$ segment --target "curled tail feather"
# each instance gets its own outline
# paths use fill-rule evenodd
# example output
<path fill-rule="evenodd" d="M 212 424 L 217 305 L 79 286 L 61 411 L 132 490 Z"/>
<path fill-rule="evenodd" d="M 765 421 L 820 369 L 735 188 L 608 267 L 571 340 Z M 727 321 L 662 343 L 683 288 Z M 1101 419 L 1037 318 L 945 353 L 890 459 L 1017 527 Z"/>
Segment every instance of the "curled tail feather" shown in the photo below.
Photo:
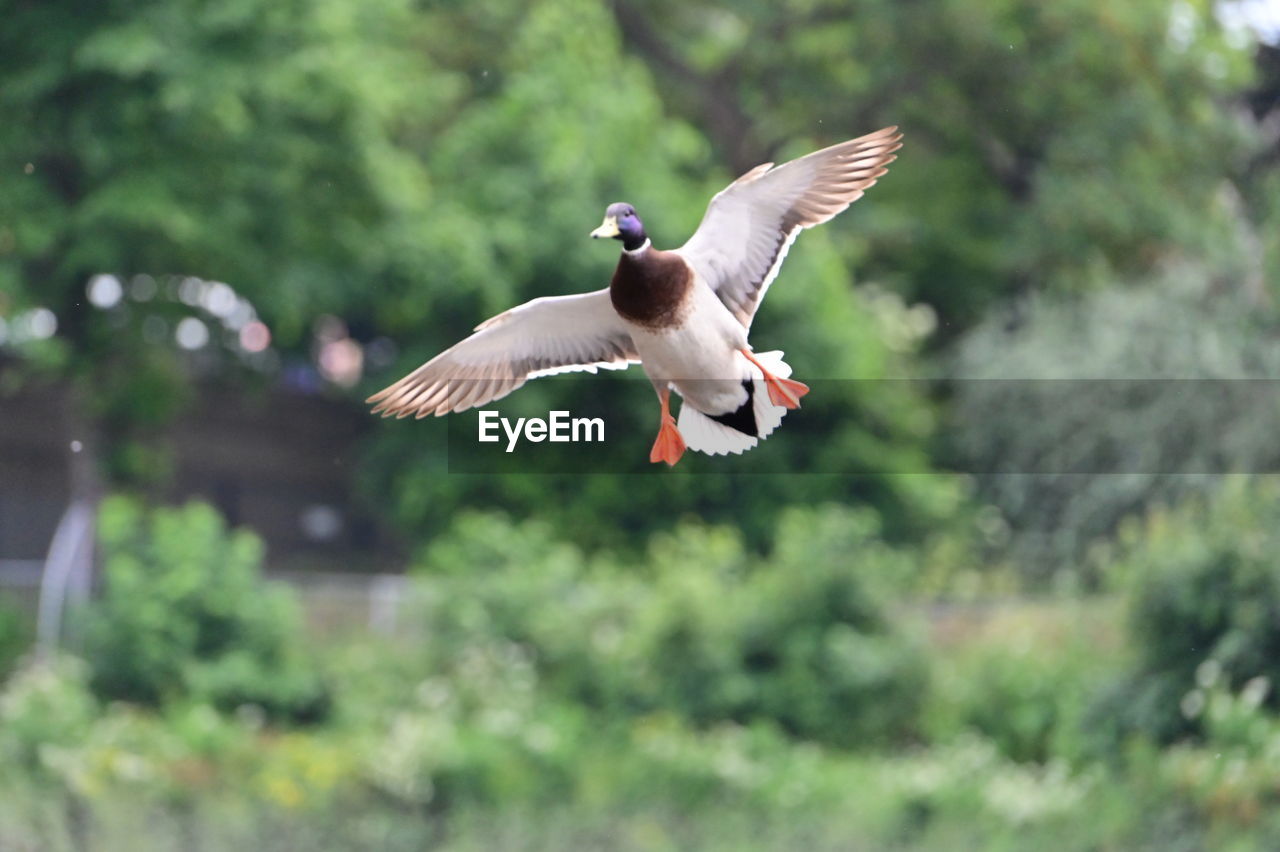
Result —
<path fill-rule="evenodd" d="M 744 433 L 712 418 L 685 402 L 682 403 L 677 426 L 689 449 L 712 455 L 740 454 L 753 448 L 779 426 L 788 409 L 771 403 L 761 372 L 752 364 L 751 372 L 754 389 L 751 396 L 758 438 Z M 786 378 L 791 375 L 791 368 L 783 360 L 782 351 L 752 353 L 775 376 Z"/>

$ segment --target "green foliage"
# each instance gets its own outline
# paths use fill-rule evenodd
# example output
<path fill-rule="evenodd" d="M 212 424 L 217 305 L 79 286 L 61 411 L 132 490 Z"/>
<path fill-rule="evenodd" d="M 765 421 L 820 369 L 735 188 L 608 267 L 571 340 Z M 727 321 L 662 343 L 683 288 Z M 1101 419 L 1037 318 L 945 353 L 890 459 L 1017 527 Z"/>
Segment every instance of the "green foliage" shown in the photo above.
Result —
<path fill-rule="evenodd" d="M 1227 685 L 1219 670 L 1200 673 L 1198 685 L 1183 699 L 1187 712 L 1199 722 L 1202 738 L 1198 741 L 1184 741 L 1159 750 L 1148 741 L 1136 743 L 1128 752 L 1131 774 L 1144 777 L 1157 796 L 1183 813 L 1183 821 L 1206 835 L 1202 845 L 1207 848 L 1235 844 L 1245 848 L 1266 848 L 1268 841 L 1249 837 L 1275 828 L 1274 814 L 1278 799 L 1274 779 L 1273 763 L 1280 747 L 1280 719 L 1266 706 L 1271 684 L 1265 677 L 1252 678 L 1237 689 Z"/>
<path fill-rule="evenodd" d="M 86 417 L 103 432 L 108 473 L 117 482 L 153 484 L 167 468 L 152 449 L 154 431 L 191 400 L 187 380 L 192 369 L 211 370 L 216 357 L 176 358 L 167 331 L 187 308 L 130 296 L 108 312 L 86 305 L 83 288 L 91 275 L 150 276 L 165 291 L 186 275 L 228 281 L 257 307 L 279 347 L 298 356 L 308 349 L 307 331 L 322 312 L 340 313 L 361 339 L 390 334 L 404 350 L 394 367 L 373 371 L 365 391 L 454 343 L 482 319 L 529 298 L 603 287 L 616 253 L 583 238 L 605 204 L 624 196 L 641 206 L 658 243 L 675 246 L 694 228 L 710 195 L 731 179 L 694 120 L 673 115 L 646 61 L 626 54 L 612 8 L 595 0 L 419 7 L 402 0 L 347 4 L 150 0 L 125 14 L 72 12 L 55 3 L 18 15 L 0 39 L 0 113 L 25 117 L 0 129 L 0 159 L 22 171 L 0 191 L 0 318 L 40 303 L 58 315 L 61 360 L 46 371 L 79 376 Z M 846 245 L 864 245 L 847 230 L 843 236 L 806 235 L 775 290 L 756 337 L 784 342 L 804 376 L 842 379 L 788 426 L 794 439 L 753 452 L 749 470 L 780 475 L 768 493 L 708 475 L 692 483 L 596 481 L 585 487 L 579 477 L 443 477 L 444 423 L 386 425 L 367 458 L 367 492 L 383 514 L 416 539 L 440 533 L 460 507 L 492 507 L 520 515 L 557 506 L 557 526 L 591 530 L 596 544 L 640 546 L 648 533 L 685 514 L 745 525 L 755 547 L 763 546 L 777 504 L 859 500 L 878 503 L 891 536 L 913 536 L 944 516 L 955 499 L 945 486 L 885 474 L 925 472 L 933 414 L 917 386 L 878 379 L 910 374 L 909 357 L 931 325 L 929 312 L 852 294 Z M 581 379 L 568 383 L 538 382 L 520 392 L 518 406 L 565 408 L 569 393 L 599 395 L 636 423 L 649 423 L 655 410 L 647 383 Z M 605 450 L 604 467 L 644 470 L 648 427 Z M 720 473 L 729 462 L 691 459 L 685 464 Z M 39 351 L 24 345 L 24 370 L 35 371 Z M 834 473 L 820 480 L 781 476 L 815 469 Z"/>
<path fill-rule="evenodd" d="M 0 753 L 4 758 L 0 766 L 33 768 L 46 767 L 51 756 L 59 749 L 73 746 L 86 736 L 98 717 L 100 706 L 88 687 L 90 673 L 83 661 L 63 656 L 49 664 L 37 663 L 23 668 L 7 681 L 0 696 Z"/>
<path fill-rule="evenodd" d="M 1280 371 L 1280 329 L 1241 276 L 1218 277 L 1200 265 L 1181 265 L 1140 287 L 1102 291 L 1079 300 L 1033 299 L 1007 317 L 992 317 L 961 341 L 953 362 L 953 398 L 945 434 L 956 465 L 976 473 L 976 496 L 992 504 L 1011 531 L 1009 555 L 1029 575 L 1042 580 L 1062 569 L 1080 568 L 1091 545 L 1111 535 L 1124 517 L 1146 506 L 1213 490 L 1227 473 L 1271 470 L 1280 460 L 1271 426 L 1275 402 L 1269 379 Z"/>
<path fill-rule="evenodd" d="M 980 322 L 997 300 L 1016 293 L 1122 287 L 1176 256 L 1206 257 L 1218 273 L 1246 269 L 1260 291 L 1275 268 L 1274 171 L 1256 151 L 1265 140 L 1230 104 L 1249 79 L 1250 45 L 1225 34 L 1208 3 L 1136 2 L 1119 11 L 1101 0 L 942 2 L 926 8 L 885 0 L 709 6 L 703 3 L 578 0 L 455 3 L 148 0 L 121 10 L 56 1 L 17 7 L 0 37 L 0 114 L 15 117 L 1 128 L 0 321 L 40 303 L 58 314 L 58 340 L 24 344 L 22 370 L 79 376 L 85 416 L 101 429 L 113 478 L 147 480 L 165 467 L 138 440 L 188 402 L 189 359 L 173 358 L 170 315 L 152 299 L 129 297 L 107 312 L 85 303 L 89 275 L 152 276 L 163 288 L 187 275 L 226 280 L 257 306 L 285 354 L 301 357 L 318 314 L 341 313 L 361 342 L 386 334 L 402 347 L 395 366 L 370 363 L 366 391 L 455 342 L 479 320 L 528 298 L 603 286 L 615 254 L 583 237 L 605 203 L 623 196 L 640 205 L 659 245 L 675 245 L 695 226 L 708 196 L 744 168 L 894 122 L 908 133 L 901 161 L 869 196 L 839 220 L 800 239 L 754 329 L 757 343 L 786 346 L 800 378 L 835 378 L 779 436 L 741 461 L 749 471 L 777 475 L 764 489 L 719 476 L 734 460 L 687 459 L 693 481 L 444 476 L 444 424 L 386 424 L 366 456 L 366 494 L 410 538 L 437 536 L 462 506 L 540 515 L 596 545 L 633 547 L 684 515 L 744 527 L 751 548 L 763 549 L 779 504 L 874 503 L 891 539 L 913 540 L 951 512 L 959 493 L 925 474 L 937 415 L 920 385 L 884 380 L 914 375 L 915 356 L 940 316 L 943 341 Z M 578 377 L 570 383 L 532 382 L 511 404 L 544 411 L 585 393 L 608 401 L 636 425 L 653 421 L 647 383 Z M 642 430 L 605 451 L 607 468 L 640 471 L 650 435 Z M 1095 534 L 1086 513 L 1072 506 L 1062 527 Z"/>
<path fill-rule="evenodd" d="M 935 307 L 954 333 L 966 327 L 999 297 L 1035 289 L 1095 288 L 1152 268 L 1171 248 L 1199 252 L 1221 240 L 1230 221 L 1213 199 L 1260 135 L 1221 110 L 1221 102 L 1250 79 L 1250 45 L 1226 37 L 1211 4 L 1139 0 L 1119 9 L 1104 0 L 1066 0 L 1047 5 L 1023 0 L 951 0 L 922 4 L 875 0 L 743 4 L 730 9 L 674 0 L 652 3 L 616 0 L 626 45 L 654 66 L 673 109 L 697 124 L 738 171 L 807 149 L 799 134 L 831 141 L 888 124 L 902 125 L 906 136 L 901 162 L 852 215 L 866 241 L 848 240 L 847 250 L 873 278 L 889 280 Z"/>
<path fill-rule="evenodd" d="M 17 607 L 11 604 L 4 597 L 0 597 L 0 682 L 1 684 L 23 654 L 30 650 L 33 639 L 28 621 Z"/>
<path fill-rule="evenodd" d="M 628 632 L 609 634 L 597 614 L 644 614 L 659 632 L 675 621 L 707 634 L 708 606 L 696 603 L 668 621 L 630 599 L 681 575 L 686 599 L 719 589 L 732 612 L 738 600 L 724 577 L 745 588 L 759 570 L 731 532 L 685 527 L 652 543 L 653 570 L 587 559 L 538 525 L 473 514 L 432 554 L 434 568 L 420 585 L 431 620 L 414 623 L 421 634 L 396 641 L 346 641 L 327 650 L 339 710 L 326 724 L 282 732 L 253 712 L 220 713 L 206 703 L 170 703 L 161 711 L 94 698 L 88 668 L 66 658 L 21 671 L 0 693 L 0 845 L 38 848 L 74 845 L 77 833 L 103 849 L 200 848 L 430 849 L 549 848 L 888 848 L 935 849 L 1272 848 L 1280 830 L 1273 813 L 1277 725 L 1261 678 L 1230 688 L 1221 672 L 1194 687 L 1206 741 L 1159 750 L 1144 740 L 1100 763 L 1083 757 L 1063 730 L 1076 715 L 1080 690 L 1120 656 L 1111 644 L 1116 609 L 1089 600 L 1013 606 L 977 618 L 981 632 L 934 628 L 929 655 L 963 683 L 944 677 L 920 692 L 927 736 L 904 748 L 866 741 L 850 752 L 785 733 L 771 720 L 694 722 L 681 708 L 641 709 L 590 698 L 566 667 L 571 660 L 628 648 Z M 874 525 L 857 512 L 794 512 L 782 521 L 773 550 L 779 561 L 830 558 L 833 548 L 875 551 Z M 883 553 L 857 561 L 877 577 L 861 597 L 891 596 L 905 568 Z M 612 690 L 628 686 L 627 660 L 614 657 Z M 1007 754 L 1030 743 L 1045 751 L 1036 759 L 1013 761 Z M 1025 725 L 1026 711 L 1057 714 L 1054 725 Z M 474 558 L 472 573 L 443 562 Z M 664 607 L 686 600 L 667 588 Z M 1060 683 L 1056 710 L 1046 683 Z M 678 572 L 665 563 L 698 557 Z M 576 651 L 586 633 L 597 650 Z"/>
<path fill-rule="evenodd" d="M 306 350 L 306 335 L 317 313 L 363 304 L 367 283 L 411 263 L 406 247 L 418 242 L 428 182 L 420 161 L 403 140 L 436 102 L 431 85 L 413 85 L 427 70 L 413 39 L 418 20 L 405 0 L 375 0 L 356 9 L 340 2 L 146 0 L 124 10 L 59 1 L 14 9 L 0 37 L 0 112 L 12 118 L 0 128 L 0 158 L 6 177 L 0 196 L 0 322 L 38 305 L 57 315 L 58 338 L 20 345 L 22 371 L 76 379 L 87 430 L 104 433 L 103 461 L 114 481 L 152 484 L 166 468 L 153 440 L 155 429 L 193 399 L 189 389 L 193 364 L 175 352 L 171 328 L 186 314 L 212 324 L 213 349 L 223 344 L 222 319 L 172 301 L 183 276 L 229 281 L 269 324 L 276 345 Z M 99 272 L 120 276 L 128 296 L 110 310 L 98 310 L 85 298 L 88 281 Z M 193 366 L 206 374 L 217 360 L 204 358 Z M 147 295 L 131 285 L 150 281 Z"/>
<path fill-rule="evenodd" d="M 1163 743 L 1201 730 L 1201 691 L 1219 682 L 1235 691 L 1252 679 L 1263 678 L 1265 683 L 1280 683 L 1280 577 L 1273 558 L 1280 543 L 1280 488 L 1272 479 L 1231 478 L 1211 499 L 1191 499 L 1172 509 L 1155 509 L 1125 530 L 1113 572 L 1130 600 L 1129 627 L 1137 657 L 1136 665 L 1094 713 L 1099 717 L 1113 716 L 1118 733 L 1139 732 Z M 1267 707 L 1277 707 L 1274 695 L 1267 694 Z"/>
<path fill-rule="evenodd" d="M 444 423 L 385 423 L 362 465 L 369 500 L 423 550 L 410 641 L 332 650 L 319 677 L 291 598 L 260 581 L 261 545 L 200 506 L 151 513 L 118 499 L 103 510 L 104 596 L 87 612 L 87 658 L 20 667 L 0 688 L 0 847 L 41 848 L 251 848 L 1275 848 L 1280 583 L 1270 565 L 1279 493 L 1260 479 L 1122 528 L 1116 567 L 1104 546 L 1092 554 L 1131 604 L 1129 646 L 1112 641 L 1106 600 L 1015 606 L 976 636 L 938 633 L 924 639 L 902 625 L 924 610 L 903 592 L 1014 589 L 1013 569 L 1040 579 L 1079 564 L 1135 510 L 1220 488 L 1218 471 L 1274 469 L 1273 405 L 1266 394 L 1084 396 L 1066 412 L 1042 409 L 987 378 L 1232 378 L 1276 376 L 1277 171 L 1260 129 L 1238 110 L 1252 45 L 1227 37 L 1211 3 L 990 0 L 706 3 L 567 0 L 417 4 L 407 0 L 161 0 L 100 6 L 54 0 L 7 9 L 0 51 L 0 324 L 38 304 L 57 312 L 58 339 L 22 343 L 15 371 L 68 377 L 115 480 L 153 479 L 163 467 L 140 440 L 190 402 L 216 357 L 175 358 L 168 331 L 195 307 L 164 295 L 185 275 L 225 280 L 257 307 L 286 357 L 304 357 L 317 314 L 340 313 L 361 342 L 388 335 L 401 346 L 395 366 L 370 362 L 365 391 L 455 342 L 478 321 L 525 299 L 603 286 L 616 254 L 583 238 L 610 200 L 639 205 L 658 245 L 675 246 L 696 224 L 708 197 L 743 169 L 893 123 L 907 132 L 902 158 L 863 203 L 798 242 L 752 333 L 763 349 L 784 345 L 800 379 L 824 379 L 778 436 L 742 460 L 688 458 L 689 476 L 445 476 Z M 529 415 L 596 395 L 636 428 L 612 439 L 601 466 L 641 472 L 654 410 L 647 382 L 611 378 L 535 382 L 503 404 Z M 938 534 L 940 522 L 965 517 L 966 484 L 928 474 L 937 437 L 978 481 L 974 537 Z M 950 393 L 947 423 L 914 377 L 935 326 Z M 128 296 L 110 311 L 86 304 L 84 286 L 93 273 L 121 275 Z M 1138 447 L 1143 473 L 1101 476 L 1118 446 Z M 1069 478 L 994 475 L 1048 467 L 1089 471 Z M 0 676 L 8 672 L 11 628 L 0 610 Z M 1129 671 L 1089 710 L 1087 699 L 1114 669 Z"/>
<path fill-rule="evenodd" d="M 13 8 L 0 35 L 0 112 L 11 118 L 0 127 L 0 323 L 38 305 L 56 314 L 59 335 L 51 341 L 16 341 L 21 372 L 76 379 L 78 428 L 103 434 L 103 465 L 116 483 L 153 485 L 166 474 L 164 452 L 156 450 L 155 431 L 194 398 L 189 386 L 193 370 L 207 377 L 219 360 L 205 356 L 223 344 L 225 319 L 174 302 L 185 275 L 230 282 L 268 324 L 277 347 L 305 351 L 312 322 L 320 311 L 360 313 L 370 282 L 414 266 L 413 245 L 420 244 L 429 183 L 411 137 L 441 100 L 414 37 L 422 21 L 407 0 L 373 0 L 356 8 L 342 2 L 147 0 L 122 9 L 57 1 Z M 212 345 L 192 360 L 175 351 L 172 328 L 186 315 L 212 324 Z M 84 297 L 92 275 L 119 275 L 127 296 L 111 310 L 98 310 Z"/>
<path fill-rule="evenodd" d="M 421 101 L 406 77 L 422 69 L 407 42 L 414 28 L 406 3 L 383 0 L 352 10 L 339 3 L 197 2 L 150 0 L 124 14 L 102 7 L 89 11 L 54 2 L 14 15 L 0 40 L 0 105 L 24 121 L 7 123 L 0 137 L 4 161 L 23 172 L 0 197 L 0 216 L 9 249 L 0 256 L 0 291 L 62 311 L 80 300 L 89 273 L 195 274 L 229 280 L 271 309 L 281 332 L 295 334 L 304 320 L 297 309 L 313 299 L 334 304 L 353 270 L 373 273 L 380 241 L 422 198 L 424 179 L 418 162 L 397 145 L 394 137 L 410 119 L 404 107 Z"/>
<path fill-rule="evenodd" d="M 169 849 L 198 843 L 201 848 L 328 849 L 675 848 L 768 850 L 781 848 L 1068 849 L 1270 848 L 1278 834 L 1267 758 L 1240 748 L 1190 749 L 1135 753 L 1126 773 L 1072 772 L 1060 760 L 1044 765 L 1010 763 L 992 744 L 976 737 L 887 757 L 841 755 L 794 744 L 766 729 L 728 726 L 700 733 L 660 719 L 619 738 L 598 730 L 571 745 L 578 786 L 568 793 L 558 786 L 472 790 L 469 796 L 502 793 L 500 802 L 467 797 L 424 807 L 376 785 L 374 796 L 363 784 L 379 778 L 359 762 L 398 757 L 320 730 L 272 739 L 232 723 L 233 739 L 225 750 L 202 756 L 159 720 L 110 708 L 79 743 L 58 751 L 52 766 L 78 798 L 66 800 L 18 775 L 0 783 L 0 841 L 9 846 L 70 846 L 64 801 L 78 801 L 78 822 L 100 849 Z M 447 757 L 459 765 L 509 765 L 515 750 L 483 748 L 472 727 L 458 742 L 465 757 Z M 401 731 L 412 731 L 426 708 L 405 706 Z"/>
<path fill-rule="evenodd" d="M 931 740 L 947 742 L 964 731 L 981 735 L 1011 760 L 1044 763 L 1054 759 L 1081 762 L 1091 739 L 1084 728 L 1085 716 L 1101 685 L 1118 672 L 1117 639 L 1107 627 L 1115 621 L 1115 607 L 1105 601 L 1071 602 L 963 607 L 936 617 L 934 629 L 944 634 L 932 666 L 932 694 L 927 704 L 927 729 Z"/>
<path fill-rule="evenodd" d="M 229 710 L 244 704 L 257 705 L 274 718 L 312 722 L 326 714 L 330 697 L 298 647 L 300 621 L 295 602 L 284 590 L 266 585 L 260 575 L 262 543 L 248 531 L 228 532 L 221 517 L 208 505 L 192 503 L 181 509 L 146 510 L 124 497 L 105 502 L 99 521 L 104 563 L 104 587 L 101 597 L 89 607 L 87 647 L 95 691 L 103 697 L 155 705 L 179 699 L 194 699 Z"/>
<path fill-rule="evenodd" d="M 891 614 L 892 584 L 905 582 L 914 567 L 908 557 L 880 542 L 875 521 L 866 513 L 830 508 L 790 511 L 780 520 L 772 550 L 766 557 L 748 557 L 737 534 L 727 529 L 684 526 L 653 541 L 645 570 L 587 559 L 576 547 L 555 540 L 545 526 L 530 522 L 515 527 L 494 516 L 461 518 L 455 533 L 427 551 L 426 567 L 440 566 L 425 579 L 426 666 L 449 671 L 486 647 L 497 660 L 516 653 L 553 693 L 622 718 L 667 712 L 701 725 L 768 722 L 797 737 L 846 746 L 859 746 L 901 739 L 915 731 L 924 681 L 923 659 Z"/>
<path fill-rule="evenodd" d="M 404 357 L 366 384 L 370 392 L 459 340 L 480 320 L 527 299 L 606 286 L 618 251 L 584 239 L 607 203 L 623 198 L 638 206 L 657 246 L 676 247 L 693 232 L 711 196 L 732 179 L 695 126 L 698 118 L 673 115 L 649 65 L 625 51 L 609 8 L 593 0 L 534 2 L 521 14 L 495 3 L 487 12 L 434 10 L 435 53 L 466 93 L 423 155 L 437 195 L 423 223 L 430 237 L 419 247 L 422 276 L 387 283 L 374 305 L 380 327 L 404 344 Z M 817 229 L 798 240 L 754 329 L 760 348 L 785 347 L 799 377 L 824 381 L 781 435 L 741 459 L 685 457 L 680 466 L 696 477 L 462 476 L 471 442 L 445 439 L 447 426 L 441 421 L 386 423 L 368 455 L 366 492 L 390 506 L 389 514 L 409 536 L 423 540 L 446 531 L 460 508 L 491 508 L 521 517 L 535 514 L 587 547 L 624 545 L 640 551 L 649 535 L 685 515 L 744 528 L 754 549 L 766 546 L 778 505 L 868 501 L 880 508 L 891 536 L 915 536 L 947 515 L 957 500 L 946 483 L 890 474 L 928 472 L 926 449 L 935 418 L 918 385 L 882 379 L 911 376 L 911 357 L 932 328 L 930 312 L 886 293 L 855 293 L 843 246 L 863 243 L 848 227 L 839 237 Z M 633 369 L 630 374 L 535 381 L 499 404 L 505 415 L 534 416 L 590 398 L 626 427 L 592 450 L 591 469 L 645 473 L 656 401 L 649 384 Z M 770 488 L 744 488 L 724 471 L 771 474 Z"/>

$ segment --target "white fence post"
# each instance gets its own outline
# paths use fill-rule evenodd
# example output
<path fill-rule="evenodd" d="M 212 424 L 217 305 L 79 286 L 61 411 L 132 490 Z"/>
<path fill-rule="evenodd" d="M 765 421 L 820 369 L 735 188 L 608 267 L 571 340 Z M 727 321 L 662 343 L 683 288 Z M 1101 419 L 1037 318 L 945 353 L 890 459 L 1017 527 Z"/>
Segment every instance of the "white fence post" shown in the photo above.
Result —
<path fill-rule="evenodd" d="M 40 658 L 46 659 L 57 649 L 62 631 L 62 617 L 69 599 L 81 604 L 88 594 L 93 554 L 94 509 L 91 501 L 76 501 L 69 506 L 59 522 L 51 542 L 41 579 L 37 620 L 37 653 Z"/>

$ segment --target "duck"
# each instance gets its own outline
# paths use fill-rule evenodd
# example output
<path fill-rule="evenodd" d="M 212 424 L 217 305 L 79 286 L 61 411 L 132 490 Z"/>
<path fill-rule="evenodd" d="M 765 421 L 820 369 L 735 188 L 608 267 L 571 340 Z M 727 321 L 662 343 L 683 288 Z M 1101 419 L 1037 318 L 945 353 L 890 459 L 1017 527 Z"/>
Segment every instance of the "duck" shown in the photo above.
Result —
<path fill-rule="evenodd" d="M 602 223 L 589 237 L 621 241 L 621 252 L 608 287 L 584 293 L 539 297 L 484 321 L 469 336 L 366 400 L 382 417 L 419 418 L 457 413 L 501 399 L 533 378 L 559 373 L 642 366 L 660 402 L 659 427 L 649 461 L 674 466 L 688 449 L 712 455 L 745 453 L 774 432 L 787 412 L 797 409 L 810 388 L 794 379 L 781 351 L 755 352 L 748 339 L 753 319 L 800 231 L 831 221 L 884 175 L 901 147 L 902 133 L 893 125 L 778 165 L 768 161 L 747 171 L 712 198 L 696 231 L 681 247 L 665 251 L 654 246 L 634 205 L 622 201 L 608 205 Z M 681 396 L 679 421 L 671 413 L 671 392 Z"/>

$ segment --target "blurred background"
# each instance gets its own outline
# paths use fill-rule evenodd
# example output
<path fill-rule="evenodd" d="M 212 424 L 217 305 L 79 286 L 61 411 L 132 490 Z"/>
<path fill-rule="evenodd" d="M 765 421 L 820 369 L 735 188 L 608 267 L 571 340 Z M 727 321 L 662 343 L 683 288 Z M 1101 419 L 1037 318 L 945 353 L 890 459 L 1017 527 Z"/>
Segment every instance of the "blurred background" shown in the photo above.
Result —
<path fill-rule="evenodd" d="M 0 38 L 0 848 L 11 849 L 1136 849 L 1272 849 L 1280 845 L 1280 489 L 1274 380 L 1280 369 L 1280 4 L 1273 1 L 795 0 L 714 4 L 697 0 L 150 0 L 128 3 L 7 0 Z M 360 401 L 513 303 L 604 286 L 617 252 L 584 239 L 610 201 L 634 202 L 658 246 L 678 246 L 695 227 L 709 197 L 738 173 L 895 123 L 906 144 L 889 174 L 843 217 L 799 239 L 752 332 L 757 348 L 784 348 L 800 379 L 825 381 L 773 439 L 740 460 L 687 457 L 674 472 L 648 469 L 655 408 L 648 384 L 616 375 L 534 382 L 502 404 L 517 415 L 569 408 L 585 396 L 632 414 L 635 431 L 599 449 L 613 474 L 463 474 L 468 446 L 448 446 L 445 421 L 378 421 Z"/>

